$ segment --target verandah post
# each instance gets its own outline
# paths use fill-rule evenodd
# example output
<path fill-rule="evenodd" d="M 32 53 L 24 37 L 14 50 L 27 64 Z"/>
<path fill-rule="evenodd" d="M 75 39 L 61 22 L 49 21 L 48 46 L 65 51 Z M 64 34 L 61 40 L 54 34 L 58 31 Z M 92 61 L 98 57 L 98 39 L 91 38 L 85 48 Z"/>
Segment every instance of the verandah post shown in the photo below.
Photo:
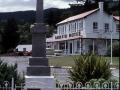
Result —
<path fill-rule="evenodd" d="M 12 78 L 11 90 L 14 90 L 14 78 Z"/>
<path fill-rule="evenodd" d="M 112 83 L 112 81 L 110 85 L 111 85 L 111 90 L 113 90 Z"/>

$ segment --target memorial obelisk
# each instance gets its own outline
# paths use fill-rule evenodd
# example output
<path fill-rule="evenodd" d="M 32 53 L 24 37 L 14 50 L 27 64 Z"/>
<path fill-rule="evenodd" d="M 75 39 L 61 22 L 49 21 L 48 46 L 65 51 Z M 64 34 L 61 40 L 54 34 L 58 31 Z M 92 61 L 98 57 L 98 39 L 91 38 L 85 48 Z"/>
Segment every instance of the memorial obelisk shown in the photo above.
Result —
<path fill-rule="evenodd" d="M 30 27 L 30 31 L 32 34 L 32 56 L 33 57 L 29 58 L 29 66 L 27 68 L 26 79 L 26 83 L 34 81 L 35 82 L 39 82 L 39 86 L 41 86 L 41 87 L 40 90 L 53 90 L 55 89 L 55 85 L 54 78 L 53 76 L 50 76 L 50 66 L 48 64 L 48 58 L 46 58 L 46 33 L 48 32 L 48 28 L 44 23 L 44 17 L 43 4 L 43 0 L 37 0 L 36 13 L 36 23 Z M 32 83 L 30 84 L 26 84 L 27 87 L 32 84 Z M 47 88 L 43 87 L 46 86 L 47 86 Z M 41 85 L 40 84 L 41 82 Z M 43 84 L 45 85 L 42 85 Z"/>

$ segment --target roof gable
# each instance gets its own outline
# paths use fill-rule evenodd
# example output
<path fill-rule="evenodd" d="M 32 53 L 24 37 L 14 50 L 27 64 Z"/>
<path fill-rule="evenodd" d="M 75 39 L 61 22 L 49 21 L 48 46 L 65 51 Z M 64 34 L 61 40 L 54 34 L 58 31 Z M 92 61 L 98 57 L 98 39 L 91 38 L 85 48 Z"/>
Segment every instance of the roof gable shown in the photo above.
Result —
<path fill-rule="evenodd" d="M 113 16 L 114 19 L 119 20 L 120 20 L 120 16 Z"/>
<path fill-rule="evenodd" d="M 57 25 L 60 24 L 71 21 L 78 19 L 83 18 L 99 10 L 99 8 L 93 10 L 91 10 L 84 13 L 73 16 L 66 19 L 58 23 L 57 24 Z"/>

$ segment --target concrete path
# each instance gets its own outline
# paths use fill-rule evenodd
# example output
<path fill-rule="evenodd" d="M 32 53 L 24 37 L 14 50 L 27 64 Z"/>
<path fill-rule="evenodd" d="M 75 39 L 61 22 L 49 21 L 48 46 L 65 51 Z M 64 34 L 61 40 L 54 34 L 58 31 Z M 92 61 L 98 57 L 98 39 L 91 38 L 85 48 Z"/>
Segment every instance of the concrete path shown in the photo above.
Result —
<path fill-rule="evenodd" d="M 9 57 L 11 56 L 2 57 L 4 56 L 0 57 L 4 62 L 8 62 L 10 64 L 15 64 L 13 63 L 18 62 L 18 72 L 22 74 L 24 71 L 26 74 L 26 67 L 28 66 L 29 58 L 32 56 L 20 56 L 17 58 L 16 58 L 13 56 Z M 60 80 L 66 81 L 70 79 L 66 78 L 69 76 L 67 72 L 67 69 L 65 68 L 52 68 L 51 66 L 51 75 L 53 75 Z M 112 71 L 113 77 L 111 78 L 115 78 L 119 80 L 119 69 L 113 69 Z"/>

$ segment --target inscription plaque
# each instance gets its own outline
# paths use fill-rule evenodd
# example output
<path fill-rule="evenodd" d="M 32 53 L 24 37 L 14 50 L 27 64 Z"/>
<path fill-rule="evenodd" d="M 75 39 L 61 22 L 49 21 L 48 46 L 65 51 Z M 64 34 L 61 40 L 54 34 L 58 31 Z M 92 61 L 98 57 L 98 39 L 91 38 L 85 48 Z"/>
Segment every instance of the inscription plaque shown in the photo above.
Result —
<path fill-rule="evenodd" d="M 39 88 L 27 88 L 27 90 L 42 90 Z"/>

